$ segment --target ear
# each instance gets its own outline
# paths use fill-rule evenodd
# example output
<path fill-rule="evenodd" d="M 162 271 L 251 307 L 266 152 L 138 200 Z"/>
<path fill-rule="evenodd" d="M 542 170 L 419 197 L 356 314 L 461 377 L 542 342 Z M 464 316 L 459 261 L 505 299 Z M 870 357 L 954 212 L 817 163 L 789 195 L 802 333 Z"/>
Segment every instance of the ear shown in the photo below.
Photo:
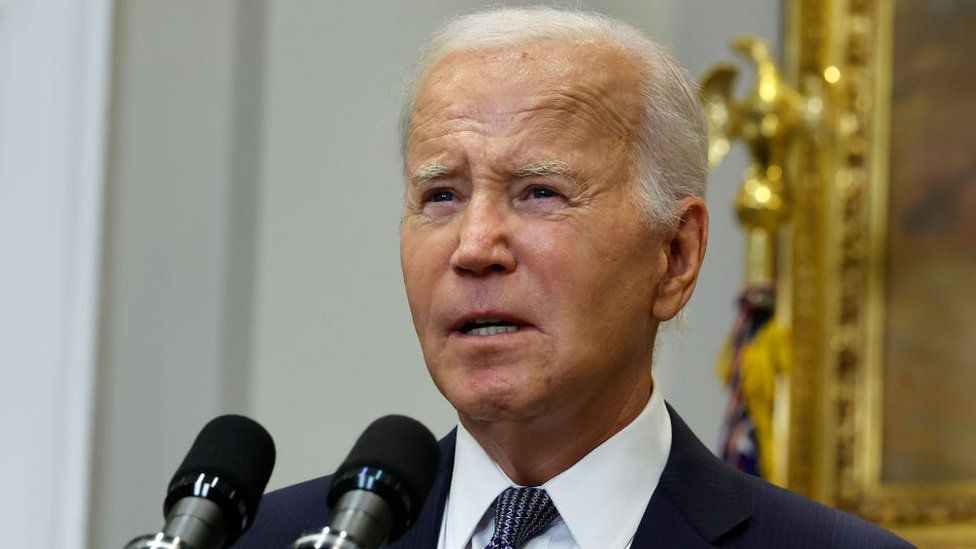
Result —
<path fill-rule="evenodd" d="M 652 314 L 658 321 L 663 322 L 671 319 L 683 308 L 690 298 L 695 287 L 706 249 L 709 219 L 705 201 L 698 197 L 686 197 L 679 200 L 680 215 L 678 227 L 663 244 L 663 251 L 666 257 L 666 265 L 659 283 L 658 292 L 652 306 Z"/>

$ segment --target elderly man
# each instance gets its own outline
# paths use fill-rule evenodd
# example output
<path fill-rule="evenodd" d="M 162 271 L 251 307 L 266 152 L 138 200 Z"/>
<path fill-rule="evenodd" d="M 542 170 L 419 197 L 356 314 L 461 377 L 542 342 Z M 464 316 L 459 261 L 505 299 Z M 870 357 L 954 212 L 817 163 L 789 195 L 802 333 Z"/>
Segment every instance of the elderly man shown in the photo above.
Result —
<path fill-rule="evenodd" d="M 416 525 L 392 546 L 451 549 L 495 547 L 611 549 L 657 547 L 897 547 L 905 543 L 881 529 L 729 469 L 710 454 L 664 401 L 652 378 L 652 352 L 659 325 L 677 315 L 692 294 L 706 248 L 708 216 L 705 204 L 706 138 L 695 86 L 674 59 L 634 28 L 602 16 L 534 7 L 491 11 L 456 19 L 435 35 L 420 62 L 405 112 L 402 139 L 407 182 L 401 233 L 401 263 L 413 320 L 433 382 L 458 411 L 459 427 L 441 443 L 444 457 L 439 477 Z M 323 501 L 330 480 L 326 477 L 268 495 L 255 525 L 239 546 L 282 547 L 305 531 L 327 523 Z"/>

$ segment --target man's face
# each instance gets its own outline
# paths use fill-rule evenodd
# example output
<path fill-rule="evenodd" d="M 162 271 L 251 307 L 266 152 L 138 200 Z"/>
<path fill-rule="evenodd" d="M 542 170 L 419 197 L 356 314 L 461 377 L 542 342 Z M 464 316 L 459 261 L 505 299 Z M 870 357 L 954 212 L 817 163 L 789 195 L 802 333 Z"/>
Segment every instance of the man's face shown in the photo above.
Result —
<path fill-rule="evenodd" d="M 521 420 L 576 408 L 632 392 L 650 373 L 651 349 L 658 321 L 651 313 L 657 285 L 667 265 L 666 246 L 638 212 L 631 158 L 634 134 L 641 110 L 638 62 L 608 47 L 555 45 L 537 41 L 524 46 L 451 53 L 432 70 L 417 94 L 407 144 L 408 187 L 401 233 L 401 261 L 410 308 L 428 368 L 436 385 L 464 418 L 492 421 Z"/>

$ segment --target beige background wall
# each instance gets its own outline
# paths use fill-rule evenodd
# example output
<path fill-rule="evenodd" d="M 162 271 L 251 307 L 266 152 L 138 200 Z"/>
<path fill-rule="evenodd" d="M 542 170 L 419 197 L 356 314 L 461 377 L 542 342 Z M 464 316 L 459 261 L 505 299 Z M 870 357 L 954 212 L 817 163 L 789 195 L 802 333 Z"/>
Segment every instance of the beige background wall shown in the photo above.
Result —
<path fill-rule="evenodd" d="M 272 431 L 280 451 L 272 488 L 327 473 L 338 463 L 366 424 L 384 413 L 399 412 L 419 418 L 440 436 L 455 423 L 452 412 L 428 380 L 410 322 L 399 273 L 397 237 L 401 189 L 393 136 L 402 80 L 425 36 L 446 18 L 481 6 L 475 1 L 356 2 L 163 2 L 121 1 L 118 17 L 111 126 L 99 372 L 90 547 L 119 547 L 132 535 L 160 527 L 164 486 L 198 430 L 211 416 L 230 411 L 250 414 Z M 710 198 L 713 222 L 707 261 L 683 334 L 669 334 L 659 357 L 656 374 L 669 399 L 708 445 L 715 445 L 724 399 L 711 367 L 732 318 L 732 302 L 741 278 L 741 237 L 728 212 L 744 159 L 738 150 L 713 178 Z M 600 1 L 585 6 L 627 19 L 673 49 L 696 77 L 711 63 L 729 58 L 727 42 L 734 33 L 747 31 L 778 38 L 778 0 L 715 2 L 708 0 Z"/>
<path fill-rule="evenodd" d="M 89 542 L 91 548 L 121 547 L 131 536 L 162 527 L 162 503 L 167 483 L 196 433 L 207 419 L 226 410 L 246 411 L 231 387 L 246 380 L 246 373 L 224 371 L 225 354 L 247 342 L 228 343 L 226 315 L 230 288 L 243 273 L 229 270 L 233 166 L 240 160 L 235 154 L 235 39 L 239 27 L 232 0 L 211 2 L 120 2 L 117 7 L 114 71 L 110 125 L 102 289 L 101 329 L 95 436 L 95 455 Z"/>

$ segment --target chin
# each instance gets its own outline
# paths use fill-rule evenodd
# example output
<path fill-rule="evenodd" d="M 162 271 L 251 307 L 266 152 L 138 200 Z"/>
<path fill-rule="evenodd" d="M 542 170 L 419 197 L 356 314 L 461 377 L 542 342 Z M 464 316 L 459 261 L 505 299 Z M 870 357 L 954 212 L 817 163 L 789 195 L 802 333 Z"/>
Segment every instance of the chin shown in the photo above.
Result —
<path fill-rule="evenodd" d="M 437 388 L 462 417 L 480 421 L 515 421 L 532 417 L 545 410 L 547 397 L 555 388 L 551 379 L 553 366 L 547 358 L 534 353 L 488 353 L 460 354 L 448 353 L 432 357 L 427 364 L 429 373 Z"/>
<path fill-rule="evenodd" d="M 528 418 L 538 413 L 540 408 L 540 403 L 527 392 L 525 384 L 485 383 L 476 384 L 464 383 L 441 391 L 460 415 L 471 420 L 485 422 L 495 422 L 516 421 Z"/>

